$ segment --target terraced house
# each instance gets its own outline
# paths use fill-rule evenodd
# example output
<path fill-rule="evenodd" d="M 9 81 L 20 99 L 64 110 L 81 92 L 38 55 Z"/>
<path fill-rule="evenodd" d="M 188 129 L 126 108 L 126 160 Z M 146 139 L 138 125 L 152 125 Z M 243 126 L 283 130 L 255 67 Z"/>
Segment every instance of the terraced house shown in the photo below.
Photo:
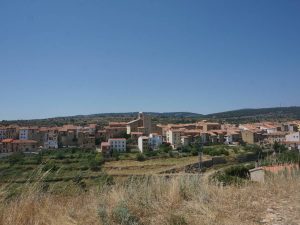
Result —
<path fill-rule="evenodd" d="M 6 139 L 2 140 L 0 149 L 1 153 L 5 153 L 22 152 L 36 152 L 38 149 L 37 142 L 32 140 L 17 140 L 9 139 Z"/>

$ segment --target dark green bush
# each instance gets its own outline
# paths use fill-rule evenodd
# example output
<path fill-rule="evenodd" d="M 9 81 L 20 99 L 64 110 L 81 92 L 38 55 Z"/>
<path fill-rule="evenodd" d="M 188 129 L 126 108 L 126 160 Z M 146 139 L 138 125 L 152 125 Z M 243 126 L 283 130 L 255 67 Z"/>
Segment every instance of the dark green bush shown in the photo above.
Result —
<path fill-rule="evenodd" d="M 244 166 L 234 166 L 230 167 L 226 169 L 225 170 L 225 174 L 229 176 L 233 176 L 238 177 L 244 179 L 249 179 L 250 177 L 250 173 L 248 168 Z"/>
<path fill-rule="evenodd" d="M 139 161 L 145 161 L 146 159 L 145 155 L 143 153 L 139 153 L 138 155 L 137 153 L 136 160 Z"/>
<path fill-rule="evenodd" d="M 42 170 L 45 171 L 49 171 L 49 170 L 53 172 L 53 171 L 57 171 L 59 168 L 55 163 L 51 161 L 52 162 L 48 162 L 43 166 Z"/>
<path fill-rule="evenodd" d="M 55 155 L 55 159 L 56 159 L 60 160 L 65 159 L 65 153 L 61 151 L 59 152 Z"/>
<path fill-rule="evenodd" d="M 223 185 L 240 184 L 244 183 L 246 180 L 250 179 L 250 175 L 249 168 L 245 166 L 233 166 L 228 168 L 223 171 L 219 171 L 215 173 L 212 177 L 212 180 L 215 181 L 223 183 Z"/>

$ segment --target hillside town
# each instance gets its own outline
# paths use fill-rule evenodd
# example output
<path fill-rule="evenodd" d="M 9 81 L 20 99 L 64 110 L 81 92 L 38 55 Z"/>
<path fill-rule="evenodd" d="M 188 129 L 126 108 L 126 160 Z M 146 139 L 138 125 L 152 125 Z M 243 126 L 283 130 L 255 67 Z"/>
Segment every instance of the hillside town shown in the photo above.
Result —
<path fill-rule="evenodd" d="M 174 149 L 189 145 L 198 140 L 204 145 L 222 144 L 233 145 L 239 145 L 244 143 L 251 144 L 256 144 L 262 146 L 271 146 L 276 142 L 285 145 L 290 149 L 300 149 L 300 121 L 291 121 L 282 123 L 278 122 L 265 122 L 245 124 L 234 124 L 210 122 L 203 120 L 195 123 L 181 124 L 154 124 L 150 116 L 142 112 L 138 114 L 136 119 L 128 122 L 109 122 L 107 126 L 102 127 L 96 124 L 90 124 L 87 126 L 77 126 L 70 124 L 64 125 L 60 127 L 21 127 L 17 125 L 4 126 L 0 127 L 0 153 L 25 152 L 35 152 L 44 149 L 54 149 L 74 147 L 89 149 L 96 149 L 101 152 L 107 154 L 113 151 L 122 152 L 132 149 L 137 149 L 141 152 L 150 151 L 155 151 L 163 143 L 167 143 Z"/>

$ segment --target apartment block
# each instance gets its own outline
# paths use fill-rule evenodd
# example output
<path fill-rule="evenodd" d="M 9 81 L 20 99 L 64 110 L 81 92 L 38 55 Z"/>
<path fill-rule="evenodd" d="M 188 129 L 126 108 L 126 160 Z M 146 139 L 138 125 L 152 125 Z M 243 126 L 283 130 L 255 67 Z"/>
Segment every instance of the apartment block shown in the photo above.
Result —
<path fill-rule="evenodd" d="M 126 152 L 126 139 L 124 138 L 112 138 L 108 140 L 109 146 L 110 144 L 110 149 L 114 151 L 121 152 Z"/>

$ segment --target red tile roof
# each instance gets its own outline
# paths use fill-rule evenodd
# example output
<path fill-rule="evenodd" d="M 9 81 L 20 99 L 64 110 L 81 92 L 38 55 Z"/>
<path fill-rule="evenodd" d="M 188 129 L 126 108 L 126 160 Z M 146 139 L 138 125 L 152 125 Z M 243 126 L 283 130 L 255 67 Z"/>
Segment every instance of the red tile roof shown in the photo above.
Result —
<path fill-rule="evenodd" d="M 11 139 L 4 139 L 3 138 L 2 143 L 11 143 L 15 140 Z"/>
<path fill-rule="evenodd" d="M 38 141 L 30 140 L 15 140 L 11 143 L 22 144 L 36 144 L 37 142 Z"/>

